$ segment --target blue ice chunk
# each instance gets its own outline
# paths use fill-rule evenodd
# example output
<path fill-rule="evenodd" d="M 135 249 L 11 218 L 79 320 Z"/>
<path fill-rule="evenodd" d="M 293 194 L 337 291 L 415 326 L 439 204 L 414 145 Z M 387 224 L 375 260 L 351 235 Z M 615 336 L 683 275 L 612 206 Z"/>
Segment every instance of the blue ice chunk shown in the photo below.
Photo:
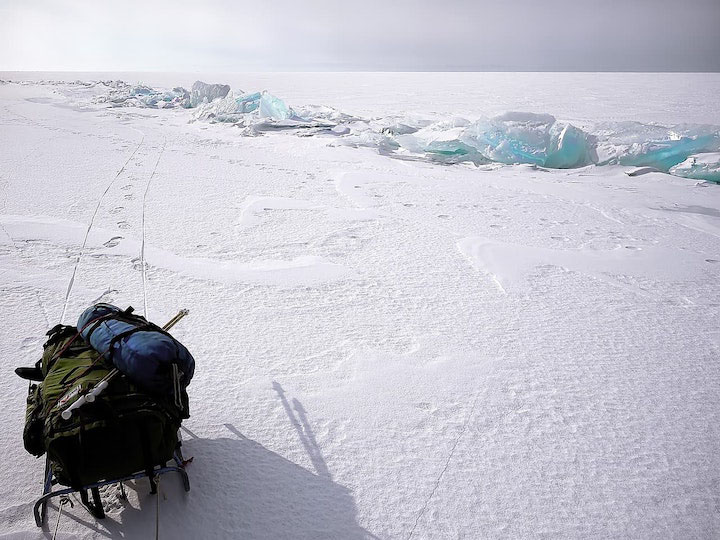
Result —
<path fill-rule="evenodd" d="M 157 94 L 153 94 L 140 99 L 141 102 L 147 107 L 153 108 L 157 106 L 158 101 L 160 100 L 160 96 Z"/>
<path fill-rule="evenodd" d="M 720 130 L 718 126 L 704 125 L 679 125 L 668 127 L 656 124 L 644 124 L 626 121 L 622 122 L 598 124 L 595 128 L 598 136 L 598 152 L 601 157 L 598 164 L 619 163 L 624 165 L 653 167 L 666 172 L 672 167 L 686 160 L 690 155 L 706 152 L 720 151 Z"/>
<path fill-rule="evenodd" d="M 493 118 L 482 118 L 472 123 L 460 119 L 438 122 L 407 135 L 395 135 L 395 140 L 403 149 L 412 153 L 423 153 L 430 158 L 446 156 L 453 161 L 478 161 L 478 156 L 488 161 L 509 164 L 527 163 L 550 168 L 575 168 L 595 163 L 601 165 L 612 163 L 634 166 L 649 166 L 665 172 L 695 154 L 720 151 L 720 131 L 717 126 L 682 125 L 671 127 L 633 122 L 608 123 L 596 125 L 591 134 L 571 124 L 556 120 L 552 115 L 517 112 L 510 112 Z M 713 177 L 705 167 L 693 169 L 704 178 Z"/>
<path fill-rule="evenodd" d="M 688 136 L 682 136 L 676 139 L 648 141 L 624 155 L 619 156 L 618 161 L 621 165 L 644 166 L 655 167 L 666 172 L 672 167 L 686 160 L 690 155 L 707 151 L 720 149 L 720 136 L 716 133 L 707 133 L 702 135 Z"/>
<path fill-rule="evenodd" d="M 529 163 L 543 166 L 546 157 L 547 135 L 548 128 L 555 120 L 553 116 L 528 113 L 509 113 L 500 117 L 479 120 L 467 128 L 462 140 L 474 147 L 489 160 L 506 164 Z"/>
<path fill-rule="evenodd" d="M 184 107 L 188 107 L 190 100 L 190 94 L 185 88 L 181 87 L 175 87 L 170 91 L 165 93 L 163 99 L 165 102 L 170 103 L 177 104 Z"/>
<path fill-rule="evenodd" d="M 555 168 L 570 168 L 583 166 L 594 162 L 594 138 L 573 125 L 556 121 L 553 115 L 516 112 L 512 112 L 489 119 L 481 119 L 466 128 L 459 140 L 473 148 L 488 160 L 508 164 L 526 163 Z"/>
<path fill-rule="evenodd" d="M 150 87 L 143 85 L 136 85 L 129 90 L 129 94 L 137 96 L 144 95 L 148 95 L 156 93 L 156 90 Z"/>
<path fill-rule="evenodd" d="M 270 94 L 266 91 L 263 91 L 259 102 L 259 113 L 260 117 L 271 118 L 277 120 L 284 120 L 289 119 L 292 115 L 292 110 L 280 99 Z"/>
<path fill-rule="evenodd" d="M 587 165 L 596 161 L 594 149 L 594 139 L 586 133 L 578 128 L 570 124 L 561 124 L 555 123 L 550 131 L 551 138 L 550 143 L 543 166 L 551 168 L 572 168 Z"/>
<path fill-rule="evenodd" d="M 447 164 L 466 162 L 471 162 L 477 165 L 484 164 L 489 161 L 474 148 L 465 144 L 460 141 L 437 141 L 428 145 L 425 150 L 427 158 L 431 161 L 439 162 Z"/>
<path fill-rule="evenodd" d="M 180 86 L 168 91 L 159 90 L 145 85 L 140 85 L 130 86 L 120 81 L 113 84 L 114 87 L 109 96 L 102 101 L 110 101 L 114 106 L 133 106 L 155 108 L 169 108 L 181 106 L 185 106 L 189 99 L 189 92 Z"/>
<path fill-rule="evenodd" d="M 208 84 L 201 81 L 196 81 L 191 88 L 190 97 L 190 107 L 196 107 L 203 103 L 210 103 L 216 99 L 225 98 L 228 94 L 230 90 L 230 86 L 221 84 Z"/>
<path fill-rule="evenodd" d="M 256 93 L 242 95 L 236 98 L 235 97 L 236 107 L 236 112 L 241 113 L 248 113 L 257 110 L 260 104 L 261 94 L 260 92 L 254 92 Z"/>
<path fill-rule="evenodd" d="M 705 180 L 720 183 L 720 152 L 713 152 L 711 153 L 700 153 L 691 155 L 684 161 L 670 168 L 669 171 L 673 175 L 692 179 Z"/>

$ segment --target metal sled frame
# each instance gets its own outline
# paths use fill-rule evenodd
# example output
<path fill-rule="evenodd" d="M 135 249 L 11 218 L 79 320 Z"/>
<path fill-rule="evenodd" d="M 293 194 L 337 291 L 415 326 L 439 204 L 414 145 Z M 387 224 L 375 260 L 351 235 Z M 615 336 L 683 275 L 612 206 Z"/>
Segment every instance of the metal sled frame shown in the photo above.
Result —
<path fill-rule="evenodd" d="M 178 450 L 173 454 L 174 465 L 154 468 L 151 475 L 146 472 L 140 472 L 121 478 L 98 482 L 84 486 L 80 489 L 68 488 L 52 491 L 54 480 L 49 461 L 46 457 L 45 479 L 44 483 L 43 494 L 35 503 L 33 509 L 36 525 L 41 528 L 45 522 L 47 505 L 50 499 L 79 492 L 82 503 L 96 519 L 103 519 L 105 515 L 100 496 L 99 488 L 107 485 L 148 477 L 152 494 L 157 493 L 155 477 L 170 472 L 177 472 L 181 477 L 185 491 L 190 492 L 189 480 L 182 457 Z M 92 503 L 89 499 L 88 490 L 92 495 Z"/>

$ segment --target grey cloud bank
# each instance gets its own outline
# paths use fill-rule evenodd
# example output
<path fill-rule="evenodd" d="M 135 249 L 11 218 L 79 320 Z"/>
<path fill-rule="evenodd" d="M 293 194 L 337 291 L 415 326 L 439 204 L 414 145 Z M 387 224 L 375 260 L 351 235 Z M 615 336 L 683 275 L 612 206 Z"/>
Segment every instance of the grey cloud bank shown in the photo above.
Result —
<path fill-rule="evenodd" d="M 67 70 L 110 71 L 114 70 L 195 71 L 295 70 L 510 71 L 720 71 L 720 4 L 717 0 L 572 2 L 568 0 L 493 2 L 448 1 L 444 3 L 402 0 L 390 3 L 374 0 L 352 4 L 322 0 L 301 3 L 284 0 L 260 4 L 218 0 L 201 4 L 183 1 L 159 6 L 132 0 L 121 5 L 80 0 L 26 2 L 7 0 L 0 4 L 0 70 Z"/>

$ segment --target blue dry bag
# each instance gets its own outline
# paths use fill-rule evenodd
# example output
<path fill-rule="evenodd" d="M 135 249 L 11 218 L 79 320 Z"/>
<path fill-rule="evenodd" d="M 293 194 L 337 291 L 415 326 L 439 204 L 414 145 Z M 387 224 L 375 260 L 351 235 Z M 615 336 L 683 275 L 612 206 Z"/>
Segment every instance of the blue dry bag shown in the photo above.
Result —
<path fill-rule="evenodd" d="M 149 392 L 169 395 L 179 386 L 183 391 L 190 382 L 194 373 L 195 362 L 188 350 L 168 333 L 142 317 L 132 314 L 131 308 L 124 310 L 109 304 L 99 303 L 85 310 L 79 318 L 77 326 L 86 342 L 110 361 L 135 384 Z"/>

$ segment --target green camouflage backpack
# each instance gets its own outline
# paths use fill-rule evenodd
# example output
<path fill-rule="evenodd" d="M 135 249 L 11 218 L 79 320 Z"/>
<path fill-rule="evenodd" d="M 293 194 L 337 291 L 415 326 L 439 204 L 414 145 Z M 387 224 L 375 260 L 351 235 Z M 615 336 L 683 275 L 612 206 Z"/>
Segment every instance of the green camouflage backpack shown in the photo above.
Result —
<path fill-rule="evenodd" d="M 178 444 L 177 434 L 182 418 L 188 418 L 187 394 L 183 393 L 182 412 L 170 400 L 143 392 L 122 376 L 112 377 L 108 386 L 95 400 L 74 410 L 68 419 L 62 418 L 62 412 L 80 396 L 110 373 L 113 366 L 80 337 L 75 327 L 59 325 L 50 331 L 39 367 L 44 380 L 31 385 L 27 402 L 26 421 L 23 437 L 26 450 L 37 457 L 47 452 L 55 478 L 62 484 L 76 488 L 103 480 L 119 478 L 141 471 L 147 471 L 170 460 Z"/>

